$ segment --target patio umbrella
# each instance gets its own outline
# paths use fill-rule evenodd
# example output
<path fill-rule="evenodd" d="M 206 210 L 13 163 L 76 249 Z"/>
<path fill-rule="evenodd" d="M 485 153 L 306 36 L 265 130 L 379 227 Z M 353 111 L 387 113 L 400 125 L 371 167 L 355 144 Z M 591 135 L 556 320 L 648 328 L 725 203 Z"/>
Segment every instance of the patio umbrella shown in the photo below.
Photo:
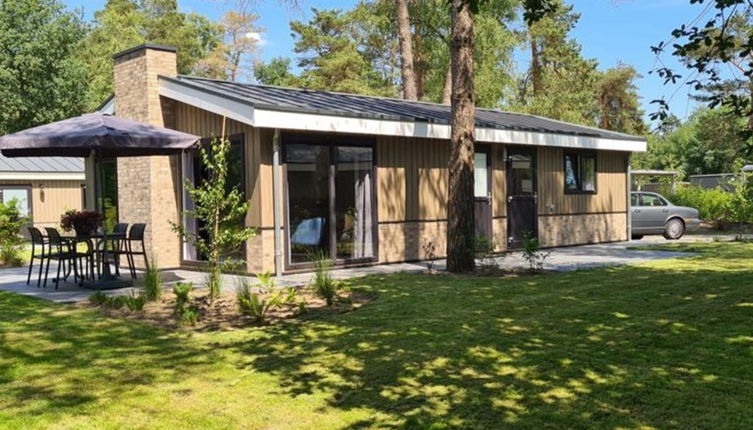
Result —
<path fill-rule="evenodd" d="M 184 150 L 196 145 L 201 140 L 198 136 L 101 113 L 92 113 L 32 128 L 12 134 L 0 137 L 0 152 L 7 157 L 47 157 L 51 156 L 94 157 L 95 167 L 95 204 L 98 211 L 103 211 L 101 199 L 103 179 L 102 159 L 112 157 L 146 156 L 179 154 Z M 118 287 L 129 283 L 116 280 L 110 275 L 109 264 L 103 264 L 102 283 L 97 284 L 101 289 L 105 284 Z M 103 260 L 107 260 L 107 250 L 105 246 Z"/>
<path fill-rule="evenodd" d="M 63 156 L 86 157 L 94 153 L 99 157 L 110 157 L 167 155 L 179 153 L 183 150 L 193 146 L 199 141 L 200 137 L 189 134 L 132 120 L 101 113 L 92 113 L 32 128 L 0 137 L 0 151 L 5 157 L 36 156 Z"/>

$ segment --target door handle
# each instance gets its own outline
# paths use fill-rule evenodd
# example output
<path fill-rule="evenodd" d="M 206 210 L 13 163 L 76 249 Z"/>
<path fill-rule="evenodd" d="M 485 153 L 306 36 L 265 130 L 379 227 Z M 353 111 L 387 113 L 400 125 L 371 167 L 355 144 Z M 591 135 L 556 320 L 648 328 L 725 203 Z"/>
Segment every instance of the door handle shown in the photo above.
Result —
<path fill-rule="evenodd" d="M 633 212 L 635 213 L 637 213 L 642 212 L 638 209 L 634 209 Z"/>
<path fill-rule="evenodd" d="M 667 213 L 670 211 L 667 209 L 663 209 L 662 211 L 663 213 Z"/>

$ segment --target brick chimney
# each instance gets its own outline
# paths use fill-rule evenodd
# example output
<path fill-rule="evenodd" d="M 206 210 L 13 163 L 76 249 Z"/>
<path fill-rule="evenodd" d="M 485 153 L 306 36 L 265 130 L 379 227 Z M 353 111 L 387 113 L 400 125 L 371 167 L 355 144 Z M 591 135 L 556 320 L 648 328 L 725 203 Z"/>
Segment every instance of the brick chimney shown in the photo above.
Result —
<path fill-rule="evenodd" d="M 148 157 L 126 157 L 118 159 L 118 191 L 119 221 L 130 223 L 146 223 L 146 250 L 151 262 L 154 258 L 162 269 L 179 267 L 180 263 L 180 241 L 171 229 L 171 222 L 180 222 L 180 184 L 179 171 L 180 161 L 178 156 L 152 156 Z M 114 75 L 115 115 L 163 127 L 172 127 L 173 102 L 160 96 L 158 75 L 177 76 L 177 48 L 161 45 L 145 44 L 114 54 Z M 136 265 L 141 265 L 139 257 Z"/>

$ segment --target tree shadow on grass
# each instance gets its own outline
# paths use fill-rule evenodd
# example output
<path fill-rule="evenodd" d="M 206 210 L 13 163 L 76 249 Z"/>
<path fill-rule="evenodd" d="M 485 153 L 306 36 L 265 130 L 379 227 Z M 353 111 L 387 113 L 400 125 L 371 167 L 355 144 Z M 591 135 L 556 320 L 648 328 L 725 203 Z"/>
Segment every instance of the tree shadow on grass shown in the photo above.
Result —
<path fill-rule="evenodd" d="M 211 352 L 188 347 L 179 337 L 167 335 L 155 328 L 146 325 L 105 318 L 96 313 L 6 293 L 0 293 L 0 359 L 0 385 L 3 391 L 0 401 L 1 416 L 12 417 L 18 415 L 33 416 L 45 414 L 69 413 L 80 408 L 95 407 L 101 401 L 116 402 L 134 396 L 139 390 L 160 382 L 176 382 L 211 362 Z"/>
<path fill-rule="evenodd" d="M 282 382 L 281 393 L 294 396 L 326 392 L 329 407 L 343 410 L 364 409 L 372 411 L 370 419 L 353 424 L 348 428 L 646 428 L 753 428 L 753 418 L 744 406 L 753 393 L 753 366 L 748 365 L 753 344 L 730 342 L 750 330 L 750 310 L 734 306 L 746 296 L 740 286 L 752 281 L 749 271 L 728 260 L 729 271 L 705 270 L 698 260 L 683 267 L 649 265 L 591 270 L 569 274 L 499 280 L 412 275 L 365 278 L 356 282 L 380 295 L 378 301 L 350 314 L 270 328 L 266 337 L 228 345 L 243 355 L 242 367 L 276 375 Z"/>

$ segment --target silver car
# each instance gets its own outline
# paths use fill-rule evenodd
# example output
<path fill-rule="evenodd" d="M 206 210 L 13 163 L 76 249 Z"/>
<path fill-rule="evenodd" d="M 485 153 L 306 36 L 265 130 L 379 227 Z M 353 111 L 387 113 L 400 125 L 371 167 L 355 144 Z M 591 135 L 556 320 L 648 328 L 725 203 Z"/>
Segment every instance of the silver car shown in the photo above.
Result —
<path fill-rule="evenodd" d="M 675 206 L 660 194 L 649 192 L 638 191 L 631 193 L 632 227 L 632 238 L 639 239 L 645 235 L 662 234 L 666 239 L 675 240 L 681 238 L 685 231 L 694 231 L 700 227 L 699 210 L 689 207 Z"/>

